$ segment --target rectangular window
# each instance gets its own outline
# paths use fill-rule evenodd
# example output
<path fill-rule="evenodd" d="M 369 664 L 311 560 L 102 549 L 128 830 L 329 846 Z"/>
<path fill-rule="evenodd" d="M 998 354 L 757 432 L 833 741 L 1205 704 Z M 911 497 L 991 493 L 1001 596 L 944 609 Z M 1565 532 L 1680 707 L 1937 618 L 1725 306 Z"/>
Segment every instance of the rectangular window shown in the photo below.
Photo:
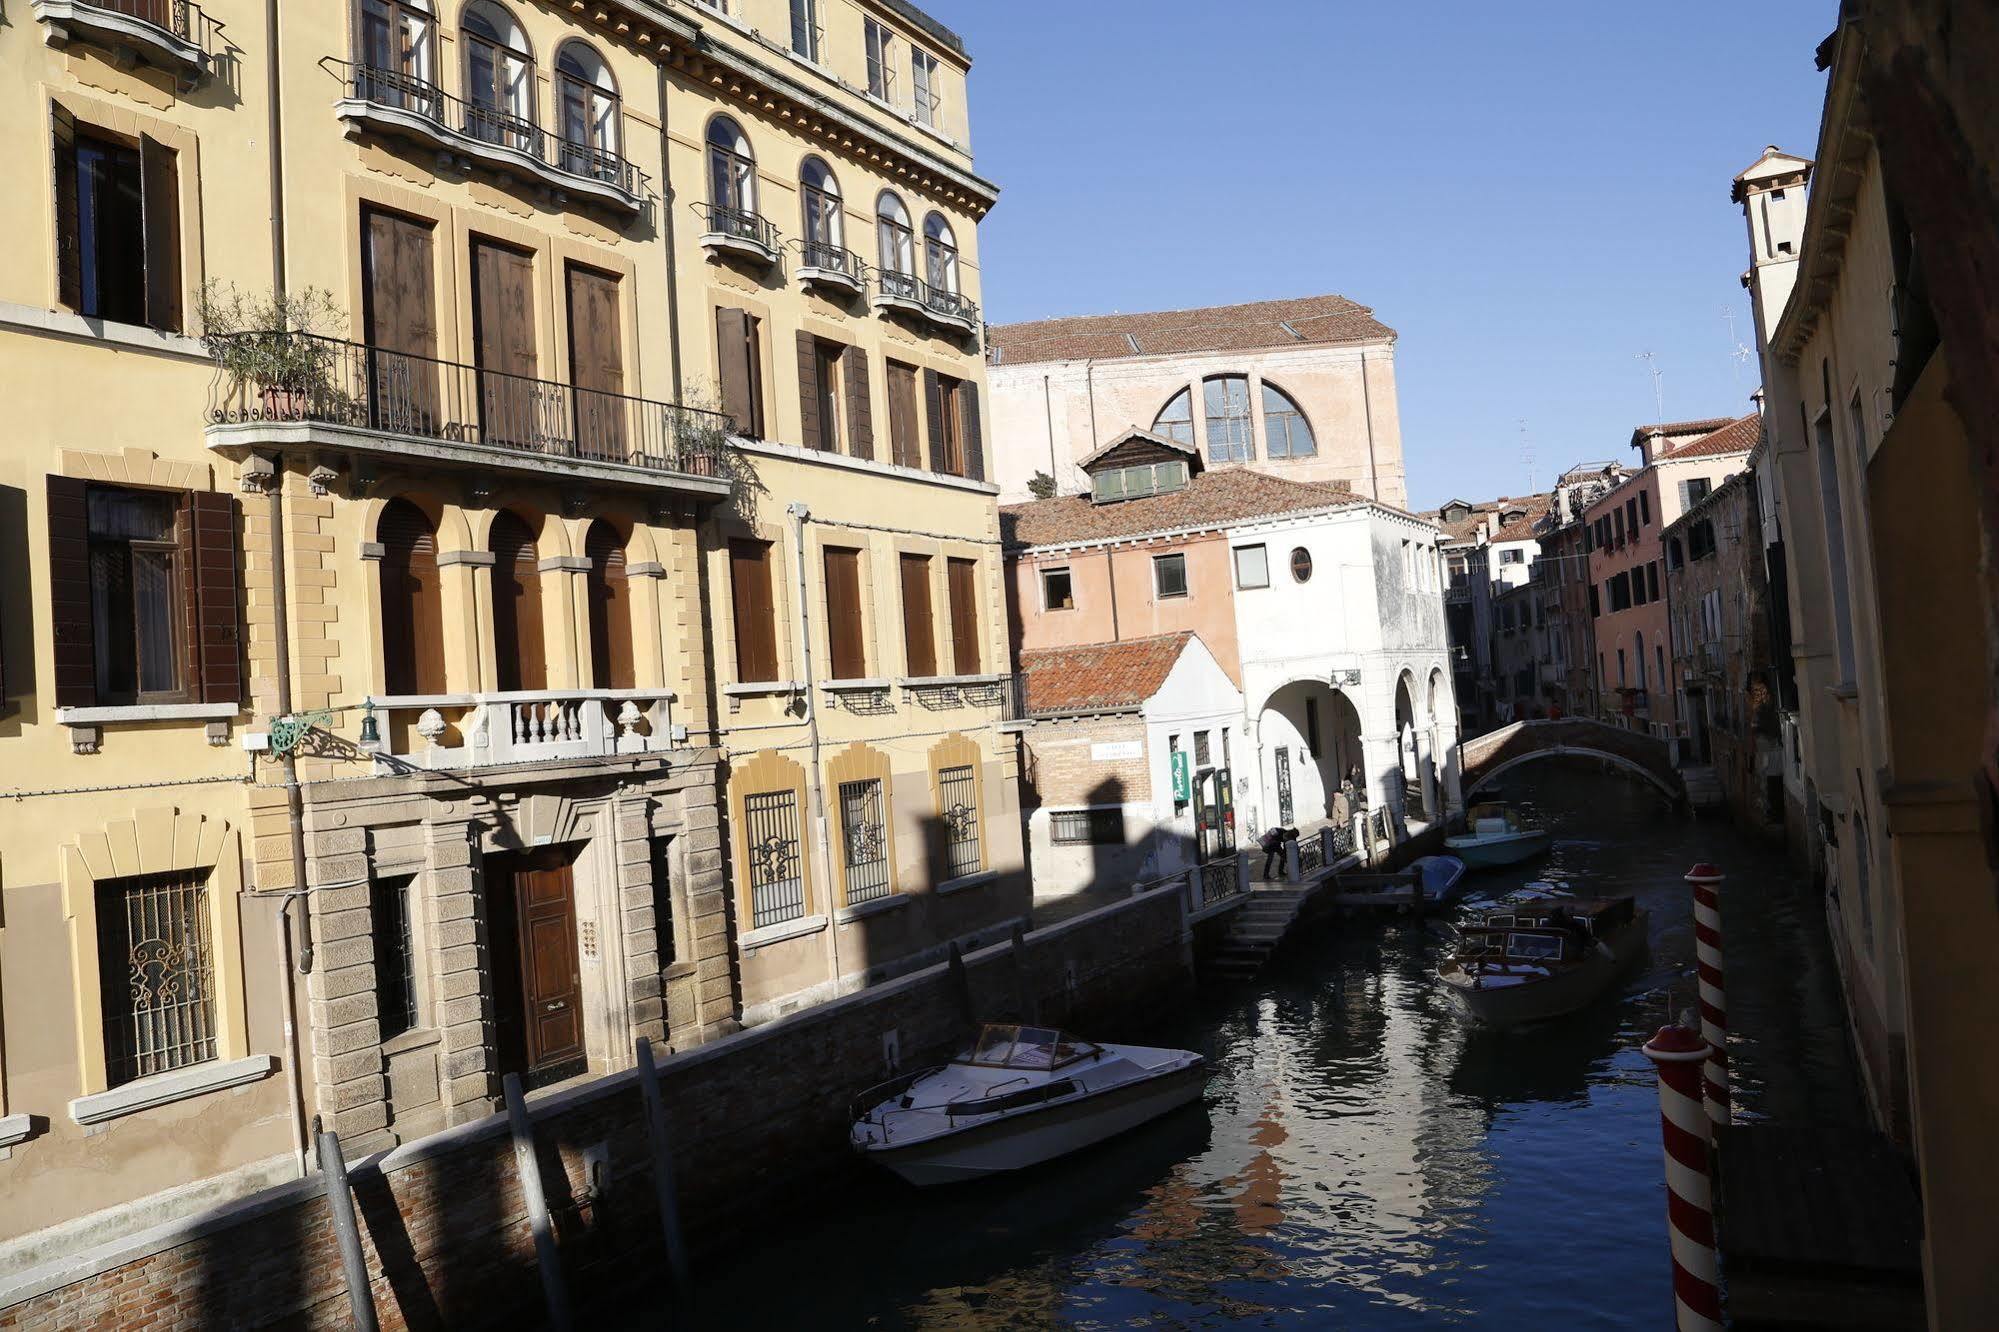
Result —
<path fill-rule="evenodd" d="M 1628 573 L 1620 573 L 1611 577 L 1607 582 L 1610 604 L 1609 609 L 1613 612 L 1621 611 L 1629 608 L 1631 604 L 1629 577 Z"/>
<path fill-rule="evenodd" d="M 920 48 L 911 47 L 914 96 L 914 111 L 919 124 L 935 128 L 941 106 L 940 68 L 938 59 Z"/>
<path fill-rule="evenodd" d="M 1056 845 L 1122 845 L 1125 841 L 1125 821 L 1123 808 L 1055 811 L 1051 816 L 1051 838 Z"/>
<path fill-rule="evenodd" d="M 1071 569 L 1065 568 L 1045 570 L 1041 574 L 1043 609 L 1050 611 L 1075 609 Z"/>
<path fill-rule="evenodd" d="M 917 371 L 912 367 L 890 360 L 887 365 L 889 421 L 893 460 L 898 465 L 914 468 L 923 467 L 919 428 Z"/>
<path fill-rule="evenodd" d="M 172 493 L 90 487 L 86 493 L 92 635 L 94 645 L 97 701 L 102 704 L 172 702 L 185 697 L 183 637 L 188 569 L 183 554 L 187 534 L 181 521 L 181 497 Z"/>
<path fill-rule="evenodd" d="M 1237 587 L 1241 589 L 1253 589 L 1269 587 L 1269 576 L 1267 546 L 1256 545 L 1237 548 L 1234 553 Z"/>
<path fill-rule="evenodd" d="M 110 1086 L 212 1060 L 217 1049 L 213 962 L 206 870 L 147 875 L 101 881 L 95 886 L 98 921 L 98 952 L 107 1077 Z"/>
<path fill-rule="evenodd" d="M 824 552 L 826 596 L 826 614 L 832 677 L 841 681 L 866 677 L 865 637 L 862 601 L 861 552 L 853 548 L 829 547 Z"/>
<path fill-rule="evenodd" d="M 88 317 L 179 331 L 181 322 L 178 154 L 148 136 L 128 137 L 80 124 L 60 105 L 52 113 L 56 187 L 56 242 L 59 300 L 67 308 Z"/>
<path fill-rule="evenodd" d="M 421 1025 L 411 902 L 414 875 L 374 879 L 370 885 L 371 930 L 375 948 L 375 975 L 380 1040 L 388 1041 Z"/>
<path fill-rule="evenodd" d="M 1645 576 L 1643 566 L 1633 567 L 1630 573 L 1632 596 L 1632 605 L 1641 606 L 1647 603 Z"/>
<path fill-rule="evenodd" d="M 1686 507 L 1691 507 L 1701 502 L 1711 492 L 1711 483 L 1706 477 L 1694 477 L 1683 483 L 1686 491 Z"/>
<path fill-rule="evenodd" d="M 1636 497 L 1627 499 L 1625 506 L 1626 525 L 1631 538 L 1635 540 L 1639 531 L 1638 511 Z"/>
<path fill-rule="evenodd" d="M 840 390 L 842 357 L 846 348 L 840 344 L 800 333 L 801 425 L 804 445 L 809 448 L 834 453 L 840 452 L 841 424 Z"/>
<path fill-rule="evenodd" d="M 936 374 L 929 377 L 935 382 L 930 415 L 932 471 L 957 476 L 968 476 L 965 444 L 968 437 L 966 412 L 968 401 L 976 391 L 971 385 L 950 376 Z"/>
<path fill-rule="evenodd" d="M 1650 525 L 1652 520 L 1651 516 L 1649 498 L 1649 491 L 1641 491 L 1638 496 L 1640 517 L 1643 524 Z"/>
<path fill-rule="evenodd" d="M 1660 599 L 1659 576 L 1659 569 L 1657 560 L 1647 563 L 1646 570 L 1647 594 L 1648 600 L 1656 602 Z"/>
<path fill-rule="evenodd" d="M 1592 582 L 1588 589 L 1588 596 L 1589 612 L 1592 618 L 1600 617 L 1602 612 L 1600 606 L 1600 596 L 1598 586 Z"/>
<path fill-rule="evenodd" d="M 1624 511 L 1621 507 L 1613 511 L 1614 545 L 1618 548 L 1622 548 L 1626 542 L 1626 531 Z"/>
<path fill-rule="evenodd" d="M 869 94 L 885 102 L 894 100 L 894 38 L 885 26 L 873 19 L 865 19 L 865 38 Z"/>
<path fill-rule="evenodd" d="M 902 554 L 899 561 L 907 672 L 909 676 L 919 678 L 936 676 L 937 667 L 930 581 L 930 558 L 922 555 Z"/>
<path fill-rule="evenodd" d="M 1162 599 L 1185 597 L 1188 593 L 1185 554 L 1170 554 L 1155 557 L 1153 561 L 1154 584 L 1156 597 Z"/>
<path fill-rule="evenodd" d="M 770 682 L 780 678 L 776 646 L 776 622 L 772 592 L 770 543 L 751 540 L 732 540 L 729 545 L 734 637 L 736 642 L 738 682 L 748 683 Z"/>
<path fill-rule="evenodd" d="M 751 439 L 763 439 L 765 435 L 759 319 L 740 309 L 718 308 L 716 312 L 718 375 L 723 411 L 733 418 L 736 433 Z"/>
<path fill-rule="evenodd" d="M 1525 558 L 1525 552 L 1517 548 L 1507 548 L 1499 551 L 1499 561 L 1502 565 L 1507 564 L 1514 564 L 1523 562 Z"/>
<path fill-rule="evenodd" d="M 976 769 L 970 765 L 945 768 L 939 772 L 941 815 L 945 829 L 945 879 L 954 879 L 978 872 L 982 866 L 979 833 Z"/>
<path fill-rule="evenodd" d="M 1689 560 L 1699 560 L 1714 554 L 1715 546 L 1712 523 L 1709 519 L 1701 519 L 1689 525 L 1687 533 L 1687 550 Z"/>
<path fill-rule="evenodd" d="M 878 778 L 841 783 L 839 793 L 847 904 L 851 906 L 888 896 L 892 888 L 883 814 L 882 783 Z"/>
<path fill-rule="evenodd" d="M 1188 485 L 1188 468 L 1182 460 L 1107 469 L 1092 475 L 1092 492 L 1096 502 L 1109 502 L 1177 491 Z"/>
<path fill-rule="evenodd" d="M 1193 754 L 1196 767 L 1207 767 L 1211 761 L 1211 745 L 1210 732 L 1204 730 L 1195 732 Z"/>
<path fill-rule="evenodd" d="M 1307 749 L 1311 755 L 1316 756 L 1321 753 L 1318 699 L 1308 695 L 1305 700 L 1305 737 Z"/>
<path fill-rule="evenodd" d="M 794 790 L 749 794 L 744 801 L 745 842 L 750 884 L 752 928 L 760 928 L 802 918 L 806 909 L 799 848 L 798 794 Z"/>
<path fill-rule="evenodd" d="M 819 58 L 821 35 L 818 19 L 818 0 L 790 0 L 791 48 L 794 53 L 808 60 L 816 62 Z"/>
<path fill-rule="evenodd" d="M 654 922 L 657 954 L 661 970 L 672 965 L 680 958 L 677 915 L 673 898 L 673 837 L 656 837 L 651 840 L 649 856 L 652 874 L 651 901 L 655 913 Z"/>
<path fill-rule="evenodd" d="M 977 675 L 981 669 L 981 658 L 977 604 L 977 562 L 971 559 L 949 558 L 946 563 L 948 608 L 953 642 L 953 664 L 958 675 Z"/>

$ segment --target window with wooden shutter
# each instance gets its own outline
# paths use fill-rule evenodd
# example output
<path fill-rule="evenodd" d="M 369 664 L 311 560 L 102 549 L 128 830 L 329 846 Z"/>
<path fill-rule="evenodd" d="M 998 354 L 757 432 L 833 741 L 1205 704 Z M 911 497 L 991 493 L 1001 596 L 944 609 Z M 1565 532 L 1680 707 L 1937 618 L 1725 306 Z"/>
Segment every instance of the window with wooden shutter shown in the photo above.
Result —
<path fill-rule="evenodd" d="M 192 656 L 200 701 L 207 703 L 240 702 L 244 693 L 238 591 L 240 584 L 235 497 L 223 492 L 197 491 L 189 495 L 188 526 L 191 532 L 192 556 L 190 638 L 194 648 Z"/>
<path fill-rule="evenodd" d="M 935 371 L 926 369 L 923 373 L 924 399 L 929 441 L 928 464 L 929 470 L 941 473 L 948 470 L 945 465 L 946 431 L 942 392 L 942 378 Z"/>
<path fill-rule="evenodd" d="M 967 475 L 963 433 L 966 422 L 963 403 L 967 386 L 962 381 L 927 370 L 924 372 L 928 405 L 930 440 L 930 471 L 949 475 Z"/>
<path fill-rule="evenodd" d="M 472 301 L 474 356 L 479 381 L 480 440 L 517 447 L 538 447 L 545 429 L 539 419 L 538 359 L 534 309 L 534 260 L 532 254 L 477 236 L 471 239 Z"/>
<path fill-rule="evenodd" d="M 629 461 L 631 443 L 627 435 L 625 384 L 622 354 L 620 285 L 617 277 L 572 263 L 567 269 L 568 325 L 575 436 L 581 456 L 616 461 Z"/>
<path fill-rule="evenodd" d="M 190 617 L 188 521 L 184 521 L 185 494 L 90 485 L 85 494 L 91 631 L 94 654 L 94 695 L 99 704 L 135 704 L 185 701 L 187 694 Z"/>
<path fill-rule="evenodd" d="M 547 687 L 539 558 L 535 535 L 521 518 L 504 509 L 494 519 L 489 547 L 495 559 L 492 575 L 492 595 L 497 683 L 501 691 L 542 689 Z"/>
<path fill-rule="evenodd" d="M 907 671 L 910 677 L 929 677 L 937 674 L 935 632 L 930 583 L 930 558 L 922 555 L 902 554 L 899 561 Z"/>
<path fill-rule="evenodd" d="M 599 689 L 635 689 L 631 601 L 623 540 L 608 521 L 593 521 L 586 537 L 587 572 L 593 683 Z"/>
<path fill-rule="evenodd" d="M 772 591 L 770 543 L 751 540 L 732 540 L 729 544 L 731 589 L 738 682 L 749 683 L 773 682 L 779 678 L 774 605 Z"/>
<path fill-rule="evenodd" d="M 979 401 L 976 384 L 969 381 L 955 381 L 954 394 L 958 408 L 958 436 L 961 467 L 960 474 L 970 479 L 981 481 L 986 480 L 984 464 Z"/>
<path fill-rule="evenodd" d="M 954 670 L 961 675 L 975 675 L 981 670 L 981 656 L 978 633 L 976 560 L 951 558 L 947 562 L 947 587 L 953 643 Z"/>
<path fill-rule="evenodd" d="M 848 422 L 848 452 L 854 457 L 868 459 L 874 458 L 872 410 L 867 357 L 865 350 L 857 346 L 849 346 L 842 352 L 842 380 L 844 385 Z"/>
<path fill-rule="evenodd" d="M 55 186 L 54 190 L 59 303 L 72 310 L 82 311 L 82 259 L 80 197 L 80 173 L 77 144 L 78 132 L 73 116 L 62 106 L 55 105 L 52 116 L 52 133 Z"/>
<path fill-rule="evenodd" d="M 758 338 L 760 321 L 743 310 L 731 308 L 718 308 L 716 312 L 717 338 L 717 366 L 723 411 L 732 417 L 738 434 L 751 439 L 762 439 L 765 433 Z"/>
<path fill-rule="evenodd" d="M 825 549 L 826 611 L 832 679 L 856 679 L 866 677 L 866 659 L 860 571 L 861 553 L 858 549 L 831 547 Z"/>
<path fill-rule="evenodd" d="M 822 422 L 821 370 L 817 339 L 809 333 L 801 331 L 796 334 L 800 385 L 801 443 L 808 449 L 819 450 L 825 448 L 827 433 Z"/>
<path fill-rule="evenodd" d="M 893 361 L 887 363 L 890 429 L 893 462 L 904 467 L 921 468 L 923 464 L 919 426 L 917 373 L 915 368 Z"/>
<path fill-rule="evenodd" d="M 60 707 L 86 707 L 96 705 L 96 656 L 91 608 L 91 565 L 84 481 L 50 474 L 47 479 L 50 603 L 53 643 L 53 677 L 55 704 Z"/>
<path fill-rule="evenodd" d="M 435 434 L 443 425 L 439 384 L 432 225 L 426 221 L 368 207 L 361 212 L 364 340 L 369 346 L 370 422 L 378 429 L 404 433 Z"/>
<path fill-rule="evenodd" d="M 380 564 L 384 683 L 389 695 L 437 694 L 447 692 L 443 653 L 443 624 L 434 528 L 422 510 L 408 500 L 397 498 L 384 507 L 376 531 L 384 551 Z"/>
<path fill-rule="evenodd" d="M 181 276 L 179 218 L 179 186 L 176 153 L 143 133 L 140 137 L 141 189 L 146 307 L 146 322 L 154 328 L 178 332 L 181 327 Z"/>

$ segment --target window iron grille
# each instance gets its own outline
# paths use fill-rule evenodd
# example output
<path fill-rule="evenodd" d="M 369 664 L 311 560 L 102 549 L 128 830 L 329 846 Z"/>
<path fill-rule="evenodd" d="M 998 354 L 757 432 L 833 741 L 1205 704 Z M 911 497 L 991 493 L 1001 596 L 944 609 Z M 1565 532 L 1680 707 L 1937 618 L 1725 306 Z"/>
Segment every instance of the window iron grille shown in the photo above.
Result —
<path fill-rule="evenodd" d="M 1064 845 L 1122 845 L 1126 841 L 1124 810 L 1114 808 L 1058 811 L 1051 814 L 1051 835 L 1054 843 Z"/>
<path fill-rule="evenodd" d="M 849 906 L 887 897 L 891 891 L 886 833 L 883 819 L 881 783 L 878 778 L 841 783 L 839 793 L 846 872 L 846 897 Z"/>
<path fill-rule="evenodd" d="M 752 928 L 761 928 L 802 918 L 806 911 L 801 867 L 798 825 L 798 797 L 794 790 L 752 794 L 745 798 L 746 846 L 751 892 Z"/>
<path fill-rule="evenodd" d="M 411 903 L 412 877 L 376 879 L 371 886 L 372 925 L 376 951 L 376 972 L 379 1034 L 384 1041 L 403 1034 L 420 1025 Z"/>
<path fill-rule="evenodd" d="M 953 879 L 978 872 L 981 866 L 975 768 L 967 765 L 943 769 L 940 774 L 942 817 L 945 826 L 946 878 Z"/>
<path fill-rule="evenodd" d="M 111 1085 L 204 1062 L 216 1056 L 213 963 L 205 870 L 196 875 L 179 872 L 108 880 L 98 884 L 99 957 L 108 1079 Z"/>

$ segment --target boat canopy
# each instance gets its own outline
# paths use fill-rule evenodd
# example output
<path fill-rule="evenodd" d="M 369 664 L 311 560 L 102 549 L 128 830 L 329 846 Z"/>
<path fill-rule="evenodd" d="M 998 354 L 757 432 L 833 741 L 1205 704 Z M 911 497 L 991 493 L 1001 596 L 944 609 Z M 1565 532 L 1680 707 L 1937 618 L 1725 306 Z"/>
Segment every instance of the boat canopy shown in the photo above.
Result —
<path fill-rule="evenodd" d="M 955 1062 L 977 1066 L 1039 1071 L 1058 1069 L 1099 1054 L 1100 1047 L 1053 1028 L 989 1023 L 983 1025 L 971 1052 Z"/>

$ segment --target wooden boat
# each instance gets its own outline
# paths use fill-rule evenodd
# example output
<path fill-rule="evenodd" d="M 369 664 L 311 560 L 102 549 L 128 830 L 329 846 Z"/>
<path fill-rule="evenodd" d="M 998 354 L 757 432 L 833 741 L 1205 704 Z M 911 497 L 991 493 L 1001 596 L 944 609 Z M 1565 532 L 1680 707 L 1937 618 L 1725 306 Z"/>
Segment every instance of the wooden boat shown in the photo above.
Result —
<path fill-rule="evenodd" d="M 1470 868 L 1486 868 L 1516 864 L 1544 851 L 1550 842 L 1549 830 L 1526 822 L 1513 807 L 1494 802 L 1473 805 L 1467 814 L 1466 832 L 1446 837 L 1445 847 Z"/>
<path fill-rule="evenodd" d="M 856 1150 L 920 1187 L 970 1179 L 1032 1166 L 1098 1143 L 1197 1099 L 1205 1086 L 1205 1060 L 1190 1051 L 1089 1043 L 1052 1028 L 985 1023 L 970 1050 L 946 1064 L 924 1069 L 869 1089 L 856 1099 L 850 1141 Z"/>
<path fill-rule="evenodd" d="M 1422 887 L 1424 906 L 1446 905 L 1457 900 L 1466 890 L 1467 864 L 1460 857 L 1449 855 L 1428 855 L 1412 860 L 1408 868 L 1418 874 Z"/>
<path fill-rule="evenodd" d="M 1471 1016 L 1490 1025 L 1507 1026 L 1559 1016 L 1586 1007 L 1645 949 L 1647 916 L 1629 897 L 1591 898 L 1537 894 L 1533 899 L 1487 908 L 1457 927 L 1457 943 L 1439 967 L 1438 977 L 1453 1000 Z"/>
<path fill-rule="evenodd" d="M 1336 876 L 1330 902 L 1341 909 L 1391 908 L 1399 912 L 1434 909 L 1455 902 L 1467 888 L 1465 862 L 1453 856 L 1434 855 L 1415 858 L 1401 870 L 1390 873 L 1342 873 Z"/>

